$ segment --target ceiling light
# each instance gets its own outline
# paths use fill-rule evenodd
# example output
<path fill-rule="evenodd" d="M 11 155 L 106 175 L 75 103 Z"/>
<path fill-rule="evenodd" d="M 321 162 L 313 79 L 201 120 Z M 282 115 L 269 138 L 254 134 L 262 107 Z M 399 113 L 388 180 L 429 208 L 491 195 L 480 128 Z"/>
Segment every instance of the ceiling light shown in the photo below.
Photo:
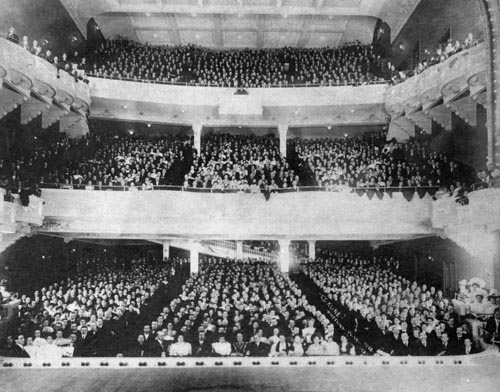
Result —
<path fill-rule="evenodd" d="M 332 129 L 332 126 L 327 126 L 327 129 L 330 130 Z"/>
<path fill-rule="evenodd" d="M 148 122 L 147 127 L 150 128 L 151 126 L 150 122 L 149 124 Z"/>
<path fill-rule="evenodd" d="M 131 136 L 132 134 L 133 136 L 134 132 L 133 130 L 129 130 L 128 132 Z"/>
<path fill-rule="evenodd" d="M 299 112 L 299 110 L 297 109 L 293 112 L 296 114 L 300 113 Z"/>
<path fill-rule="evenodd" d="M 149 12 L 147 12 L 145 13 L 146 17 L 150 17 L 151 15 L 151 13 Z"/>
<path fill-rule="evenodd" d="M 125 105 L 121 106 L 125 109 L 127 109 L 127 105 Z"/>
<path fill-rule="evenodd" d="M 240 41 L 242 38 L 241 33 L 240 35 L 239 33 L 237 37 Z"/>
<path fill-rule="evenodd" d="M 344 133 L 344 137 L 347 138 L 348 136 L 348 134 L 346 133 Z"/>

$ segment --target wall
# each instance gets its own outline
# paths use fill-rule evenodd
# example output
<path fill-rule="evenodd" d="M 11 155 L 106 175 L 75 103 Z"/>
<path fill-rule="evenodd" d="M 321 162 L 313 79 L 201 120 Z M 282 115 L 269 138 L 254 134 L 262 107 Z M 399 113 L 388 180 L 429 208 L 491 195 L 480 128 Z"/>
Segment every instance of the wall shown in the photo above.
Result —
<path fill-rule="evenodd" d="M 394 38 L 392 47 L 393 51 L 393 56 L 391 61 L 397 66 L 405 60 L 409 65 L 412 51 L 416 44 L 417 40 L 420 40 L 420 48 L 422 54 L 426 48 L 433 53 L 438 46 L 438 44 L 448 28 L 451 27 L 453 39 L 463 41 L 469 32 L 472 32 L 476 38 L 483 39 L 483 24 L 478 0 L 422 0 L 408 20 L 398 36 Z M 399 48 L 400 43 L 405 44 L 405 50 L 401 51 Z"/>
<path fill-rule="evenodd" d="M 71 18 L 59 0 L 2 0 L 2 12 L 0 12 L 0 26 L 2 26 L 2 33 L 8 33 L 9 26 L 15 27 L 21 41 L 23 35 L 27 35 L 30 39 L 31 44 L 33 39 L 37 39 L 41 44 L 44 39 L 49 40 L 48 48 L 57 53 L 61 53 L 67 51 L 72 53 L 75 49 L 80 50 L 85 43 L 84 38 Z M 76 37 L 78 42 L 72 42 L 72 37 Z"/>

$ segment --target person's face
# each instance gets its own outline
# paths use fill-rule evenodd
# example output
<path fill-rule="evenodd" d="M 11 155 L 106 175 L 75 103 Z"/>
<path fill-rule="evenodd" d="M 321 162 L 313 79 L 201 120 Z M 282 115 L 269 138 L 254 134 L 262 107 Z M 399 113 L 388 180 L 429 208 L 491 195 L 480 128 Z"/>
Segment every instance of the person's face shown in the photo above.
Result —
<path fill-rule="evenodd" d="M 243 340 L 243 335 L 240 333 L 239 332 L 236 336 L 237 342 L 241 343 Z"/>
<path fill-rule="evenodd" d="M 144 326 L 144 334 L 150 334 L 151 328 L 150 326 Z"/>
<path fill-rule="evenodd" d="M 184 338 L 183 335 L 179 335 L 178 338 L 178 342 L 180 343 L 184 342 Z"/>
<path fill-rule="evenodd" d="M 142 334 L 138 336 L 137 340 L 139 344 L 143 344 L 145 340 L 144 334 L 143 336 Z"/>

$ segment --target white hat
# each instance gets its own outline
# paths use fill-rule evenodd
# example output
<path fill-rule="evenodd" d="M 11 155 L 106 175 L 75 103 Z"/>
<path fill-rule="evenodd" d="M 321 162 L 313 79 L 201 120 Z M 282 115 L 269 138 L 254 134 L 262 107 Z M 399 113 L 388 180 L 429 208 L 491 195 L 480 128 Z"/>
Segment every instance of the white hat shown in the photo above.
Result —
<path fill-rule="evenodd" d="M 469 284 L 470 286 L 474 284 L 478 285 L 480 288 L 484 288 L 484 287 L 486 284 L 484 280 L 477 277 L 474 277 L 470 279 Z"/>
<path fill-rule="evenodd" d="M 463 279 L 458 282 L 459 286 L 463 286 L 467 285 L 467 280 L 465 279 Z"/>

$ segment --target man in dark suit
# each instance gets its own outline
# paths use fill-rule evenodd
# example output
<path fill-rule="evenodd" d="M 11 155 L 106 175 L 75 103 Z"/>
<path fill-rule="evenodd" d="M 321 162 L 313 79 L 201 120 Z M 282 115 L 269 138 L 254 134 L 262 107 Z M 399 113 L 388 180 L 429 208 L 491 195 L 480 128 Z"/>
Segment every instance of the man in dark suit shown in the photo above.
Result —
<path fill-rule="evenodd" d="M 254 341 L 249 343 L 247 347 L 247 349 L 246 356 L 257 357 L 267 357 L 269 353 L 270 349 L 269 345 L 266 344 L 262 342 L 259 334 L 255 334 L 254 337 Z"/>
<path fill-rule="evenodd" d="M 198 339 L 195 340 L 192 345 L 192 355 L 196 357 L 207 357 L 211 355 L 212 350 L 210 342 L 207 341 L 204 331 L 200 331 L 198 334 Z"/>
<path fill-rule="evenodd" d="M 427 337 L 427 333 L 423 330 L 420 334 L 419 339 L 419 343 L 416 347 L 415 353 L 412 355 L 423 356 L 430 356 L 434 354 L 433 349 L 429 343 Z"/>
<path fill-rule="evenodd" d="M 14 27 L 10 27 L 9 32 L 7 36 L 7 40 L 8 40 L 16 44 L 19 44 L 19 37 L 16 33 L 16 31 Z"/>
<path fill-rule="evenodd" d="M 137 341 L 133 344 L 129 348 L 127 352 L 127 356 L 132 357 L 144 357 L 148 355 L 148 348 L 146 344 L 145 343 L 144 335 L 140 334 L 137 338 Z"/>
<path fill-rule="evenodd" d="M 86 325 L 82 326 L 79 334 L 77 334 L 77 339 L 74 345 L 74 352 L 73 357 L 89 357 L 94 355 L 94 333 L 89 331 Z"/>
<path fill-rule="evenodd" d="M 11 350 L 11 354 L 13 357 L 28 358 L 30 357 L 28 353 L 26 351 L 24 347 L 25 343 L 25 340 L 24 335 L 18 335 L 16 342 L 17 343 L 13 345 Z"/>
<path fill-rule="evenodd" d="M 487 343 L 491 343 L 493 340 L 498 341 L 500 338 L 500 308 L 496 308 L 492 317 L 490 317 L 487 321 L 485 329 L 488 333 L 486 334 L 485 341 Z"/>
<path fill-rule="evenodd" d="M 401 335 L 401 340 L 397 346 L 395 348 L 391 355 L 398 356 L 409 356 L 411 352 L 411 351 L 409 343 L 409 336 L 407 332 L 403 332 Z"/>
<path fill-rule="evenodd" d="M 438 352 L 437 356 L 443 356 L 454 355 L 453 346 L 450 342 L 449 336 L 446 332 L 442 332 L 441 335 L 441 343 L 438 347 L 437 352 Z"/>

